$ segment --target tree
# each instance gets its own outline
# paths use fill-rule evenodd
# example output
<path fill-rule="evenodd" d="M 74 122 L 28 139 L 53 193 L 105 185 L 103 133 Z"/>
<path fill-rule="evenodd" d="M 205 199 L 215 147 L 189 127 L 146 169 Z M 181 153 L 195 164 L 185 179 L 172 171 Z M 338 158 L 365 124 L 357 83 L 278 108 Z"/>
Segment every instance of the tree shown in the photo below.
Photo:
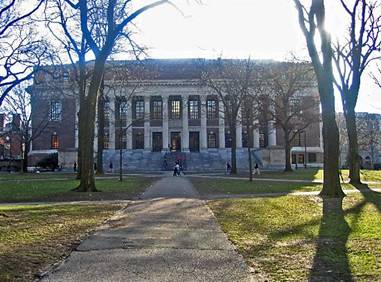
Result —
<path fill-rule="evenodd" d="M 335 117 L 334 79 L 333 75 L 332 64 L 333 55 L 330 36 L 325 27 L 325 9 L 324 0 L 311 0 L 311 5 L 308 10 L 299 0 L 294 0 L 298 14 L 299 24 L 306 40 L 307 47 L 317 79 L 322 112 L 323 130 L 324 156 L 324 178 L 323 189 L 319 195 L 333 197 L 343 197 L 344 193 L 342 190 L 339 178 L 338 162 L 339 152 L 339 135 Z M 320 55 L 317 48 L 316 33 L 318 33 L 320 40 Z"/>
<path fill-rule="evenodd" d="M 270 108 L 267 112 L 267 116 L 270 121 L 274 121 L 277 128 L 281 128 L 283 132 L 285 155 L 285 171 L 292 171 L 291 164 L 291 144 L 295 137 L 307 129 L 310 125 L 319 121 L 319 111 L 316 107 L 318 99 L 314 94 L 312 90 L 314 86 L 315 79 L 311 65 L 306 63 L 290 62 L 272 64 L 265 72 L 264 77 L 266 81 L 266 90 L 268 94 L 259 100 L 265 103 L 261 108 L 264 110 Z"/>
<path fill-rule="evenodd" d="M 33 25 L 33 21 L 30 18 L 43 4 L 46 0 L 30 1 L 31 8 L 27 9 L 20 9 L 26 1 L 20 0 L 5 0 L 0 2 L 0 107 L 6 96 L 11 92 L 13 88 L 25 81 L 30 80 L 33 76 L 35 67 L 40 65 L 45 61 L 52 58 L 47 42 L 38 36 Z"/>
<path fill-rule="evenodd" d="M 46 118 L 40 120 L 36 126 L 32 127 L 31 102 L 31 95 L 26 92 L 26 84 L 22 83 L 14 87 L 9 95 L 5 98 L 5 102 L 1 108 L 9 115 L 13 117 L 17 114 L 20 118 L 20 126 L 17 130 L 16 138 L 18 138 L 18 142 L 21 147 L 20 149 L 22 157 L 22 171 L 26 172 L 28 165 L 28 154 L 30 150 L 31 142 L 41 134 L 48 124 L 48 116 L 49 114 L 47 109 L 40 109 L 40 111 L 46 111 L 45 116 Z"/>
<path fill-rule="evenodd" d="M 231 174 L 237 174 L 236 154 L 237 144 L 236 140 L 237 136 L 236 133 L 237 125 L 242 122 L 240 111 L 244 102 L 250 96 L 254 96 L 252 84 L 255 80 L 253 79 L 254 73 L 254 65 L 250 59 L 246 60 L 225 60 L 219 59 L 212 63 L 205 65 L 202 74 L 202 83 L 211 90 L 211 92 L 217 95 L 219 100 L 223 105 L 223 109 L 222 114 L 225 120 L 227 126 L 231 133 L 231 167 L 232 165 Z M 247 124 L 251 124 L 249 120 Z M 250 115 L 245 116 L 250 117 Z"/>
<path fill-rule="evenodd" d="M 365 115 L 357 116 L 357 120 L 358 138 L 359 149 L 366 151 L 370 153 L 370 162 L 372 168 L 374 167 L 374 163 L 376 158 L 376 154 L 377 150 L 381 144 L 381 135 L 380 120 L 376 114 L 365 113 Z"/>
<path fill-rule="evenodd" d="M 360 157 L 358 151 L 358 137 L 356 125 L 356 117 L 355 108 L 357 103 L 360 87 L 362 75 L 369 64 L 373 60 L 381 57 L 372 55 L 376 52 L 380 50 L 381 44 L 381 15 L 379 11 L 379 4 L 377 1 L 363 0 L 354 0 L 351 6 L 348 1 L 340 0 L 342 6 L 349 17 L 350 21 L 348 32 L 349 33 L 344 42 L 338 42 L 335 47 L 334 59 L 338 75 L 338 79 L 335 83 L 341 95 L 341 97 L 346 124 L 349 143 L 349 150 L 348 154 L 350 183 L 355 184 L 360 184 Z"/>
<path fill-rule="evenodd" d="M 106 61 L 120 40 L 124 38 L 129 42 L 130 46 L 135 47 L 134 42 L 131 38 L 131 28 L 129 28 L 137 17 L 149 10 L 163 4 L 173 4 L 168 0 L 155 1 L 149 4 L 141 6 L 138 8 L 129 0 L 84 0 L 78 1 L 64 0 L 65 4 L 70 7 L 70 11 L 71 15 L 78 13 L 80 18 L 80 32 L 83 39 L 89 47 L 95 59 L 93 63 L 88 66 L 91 70 L 91 77 L 85 91 L 80 97 L 79 129 L 80 157 L 79 167 L 80 171 L 80 183 L 76 190 L 81 191 L 96 191 L 93 168 L 94 158 L 94 133 L 96 113 L 96 108 L 100 86 L 104 73 Z M 69 31 L 69 27 L 65 24 L 66 27 L 65 34 L 70 36 L 73 30 Z"/>

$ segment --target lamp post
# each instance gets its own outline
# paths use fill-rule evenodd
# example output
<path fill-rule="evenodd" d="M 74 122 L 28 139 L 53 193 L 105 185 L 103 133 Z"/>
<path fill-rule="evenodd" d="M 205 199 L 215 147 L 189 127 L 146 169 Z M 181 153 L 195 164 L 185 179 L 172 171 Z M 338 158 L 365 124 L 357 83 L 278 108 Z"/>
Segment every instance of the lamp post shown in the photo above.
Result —
<path fill-rule="evenodd" d="M 306 170 L 307 166 L 307 149 L 306 130 L 302 131 L 304 132 L 304 167 Z"/>
<path fill-rule="evenodd" d="M 11 140 L 10 136 L 7 136 L 5 137 L 6 141 L 6 146 L 8 150 L 8 170 L 10 173 L 11 161 Z"/>

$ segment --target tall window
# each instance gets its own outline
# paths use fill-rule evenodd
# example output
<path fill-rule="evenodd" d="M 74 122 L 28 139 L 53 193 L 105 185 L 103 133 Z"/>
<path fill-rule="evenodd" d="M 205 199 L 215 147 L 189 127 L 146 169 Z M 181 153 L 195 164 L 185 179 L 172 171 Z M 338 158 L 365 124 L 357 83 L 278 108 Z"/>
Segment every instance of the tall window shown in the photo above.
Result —
<path fill-rule="evenodd" d="M 210 120 L 217 119 L 218 115 L 217 102 L 216 100 L 207 100 L 207 119 Z"/>
<path fill-rule="evenodd" d="M 249 144 L 249 136 L 247 131 L 245 129 L 242 133 L 242 147 L 246 148 L 250 146 L 248 146 Z"/>
<path fill-rule="evenodd" d="M 199 119 L 199 101 L 197 100 L 190 100 L 189 103 L 189 119 Z"/>
<path fill-rule="evenodd" d="M 105 129 L 104 133 L 103 148 L 105 149 L 109 149 L 110 147 L 110 138 L 109 129 L 107 129 L 109 128 Z"/>
<path fill-rule="evenodd" d="M 232 146 L 232 138 L 231 133 L 228 129 L 225 133 L 225 147 L 227 148 L 231 148 Z"/>
<path fill-rule="evenodd" d="M 110 103 L 109 101 L 105 101 L 103 106 L 104 108 L 104 121 L 105 127 L 108 127 L 110 122 Z"/>
<path fill-rule="evenodd" d="M 180 119 L 181 117 L 181 101 L 179 100 L 174 100 L 170 101 L 170 107 L 171 105 L 170 114 L 171 114 L 170 118 L 173 119 Z"/>
<path fill-rule="evenodd" d="M 119 144 L 118 148 L 121 149 L 126 149 L 127 147 L 127 129 L 125 128 L 121 129 L 123 130 L 118 130 L 118 146 Z M 120 135 L 121 133 L 121 137 Z"/>
<path fill-rule="evenodd" d="M 127 125 L 127 111 L 128 113 L 127 102 L 125 101 L 121 101 L 119 104 L 119 113 L 120 125 L 117 126 L 126 127 Z"/>
<path fill-rule="evenodd" d="M 212 131 L 208 133 L 208 148 L 217 148 L 217 145 L 216 134 Z"/>
<path fill-rule="evenodd" d="M 53 133 L 51 137 L 51 148 L 54 149 L 59 149 L 59 138 L 57 134 L 55 133 Z"/>
<path fill-rule="evenodd" d="M 266 146 L 265 141 L 265 135 L 264 133 L 260 133 L 259 136 L 259 142 L 260 148 L 264 148 Z"/>
<path fill-rule="evenodd" d="M 60 101 L 51 101 L 50 106 L 50 121 L 59 121 L 61 120 L 62 112 L 62 105 Z"/>
<path fill-rule="evenodd" d="M 160 100 L 154 100 L 152 103 L 152 119 L 162 119 L 162 101 Z"/>
<path fill-rule="evenodd" d="M 140 100 L 136 101 L 135 102 L 135 118 L 138 119 L 144 119 L 144 101 Z"/>

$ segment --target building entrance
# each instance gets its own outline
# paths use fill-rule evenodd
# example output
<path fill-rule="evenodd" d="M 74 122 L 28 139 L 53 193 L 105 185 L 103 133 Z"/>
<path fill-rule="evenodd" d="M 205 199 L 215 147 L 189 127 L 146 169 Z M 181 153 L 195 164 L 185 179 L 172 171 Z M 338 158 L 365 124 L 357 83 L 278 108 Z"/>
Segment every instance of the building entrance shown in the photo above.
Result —
<path fill-rule="evenodd" d="M 199 152 L 199 132 L 189 132 L 189 150 L 192 152 Z"/>
<path fill-rule="evenodd" d="M 152 149 L 154 152 L 158 152 L 162 150 L 163 146 L 162 136 L 162 132 L 153 132 L 152 135 Z"/>
<path fill-rule="evenodd" d="M 171 132 L 171 151 L 175 152 L 176 150 L 177 152 L 181 151 L 181 136 L 180 132 Z"/>

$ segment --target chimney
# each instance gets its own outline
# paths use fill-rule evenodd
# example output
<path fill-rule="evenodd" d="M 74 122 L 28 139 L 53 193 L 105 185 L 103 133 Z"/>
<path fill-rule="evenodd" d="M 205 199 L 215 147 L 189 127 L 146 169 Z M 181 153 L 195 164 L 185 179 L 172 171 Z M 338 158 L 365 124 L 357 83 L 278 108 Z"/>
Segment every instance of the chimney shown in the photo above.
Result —
<path fill-rule="evenodd" d="M 21 124 L 21 119 L 20 114 L 12 114 L 12 128 L 15 129 L 19 129 Z"/>
<path fill-rule="evenodd" d="M 4 128 L 5 114 L 4 113 L 0 113 L 0 130 L 1 132 Z"/>

